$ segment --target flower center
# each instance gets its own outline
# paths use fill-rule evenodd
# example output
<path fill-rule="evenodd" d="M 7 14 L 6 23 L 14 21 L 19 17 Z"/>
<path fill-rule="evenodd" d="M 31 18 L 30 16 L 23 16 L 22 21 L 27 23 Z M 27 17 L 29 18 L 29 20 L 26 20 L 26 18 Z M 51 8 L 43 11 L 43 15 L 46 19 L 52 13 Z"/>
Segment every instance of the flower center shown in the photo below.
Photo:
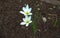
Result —
<path fill-rule="evenodd" d="M 26 23 L 29 23 L 28 19 L 27 21 L 26 19 Z"/>
<path fill-rule="evenodd" d="M 27 15 L 30 13 L 28 11 L 24 13 Z"/>

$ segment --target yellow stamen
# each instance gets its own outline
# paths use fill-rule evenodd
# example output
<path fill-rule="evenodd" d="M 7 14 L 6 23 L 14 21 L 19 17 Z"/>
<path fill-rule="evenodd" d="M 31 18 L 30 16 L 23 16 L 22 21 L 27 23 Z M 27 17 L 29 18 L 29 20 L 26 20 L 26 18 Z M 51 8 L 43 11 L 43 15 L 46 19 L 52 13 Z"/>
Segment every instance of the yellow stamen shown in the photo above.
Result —
<path fill-rule="evenodd" d="M 24 13 L 27 15 L 30 13 L 28 11 Z"/>
<path fill-rule="evenodd" d="M 26 19 L 26 23 L 29 23 L 28 19 L 27 21 Z"/>

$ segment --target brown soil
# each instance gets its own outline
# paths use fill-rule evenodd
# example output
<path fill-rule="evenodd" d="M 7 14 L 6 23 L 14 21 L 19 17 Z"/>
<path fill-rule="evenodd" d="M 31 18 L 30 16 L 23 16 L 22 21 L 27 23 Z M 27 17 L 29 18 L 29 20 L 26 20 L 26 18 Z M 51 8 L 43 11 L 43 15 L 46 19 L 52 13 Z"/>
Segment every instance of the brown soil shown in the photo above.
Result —
<path fill-rule="evenodd" d="M 34 35 L 32 30 L 31 25 L 27 28 L 24 26 L 20 26 L 20 22 L 21 22 L 23 17 L 25 17 L 23 15 L 18 12 L 21 10 L 22 10 L 22 8 L 25 4 L 29 4 L 30 6 L 33 10 L 32 11 L 33 15 L 31 15 L 35 17 L 34 18 L 37 28 L 37 32 L 35 38 L 60 38 L 60 23 L 59 25 L 60 21 L 60 6 L 56 5 L 48 4 L 50 3 L 43 2 L 39 0 L 0 0 L 0 38 L 34 38 Z M 52 22 L 52 20 L 56 20 L 54 19 L 56 18 L 53 14 L 57 15 L 58 20 L 57 25 L 56 27 L 53 27 Z M 47 19 L 49 15 L 50 16 L 52 19 L 48 19 L 46 23 L 43 23 L 42 18 L 41 20 L 42 16 L 46 17 Z M 39 19 L 36 19 L 36 14 L 38 11 Z M 40 10 L 36 10 L 39 8 L 40 8 Z M 50 15 L 48 14 L 52 14 Z M 55 7 L 54 8 L 54 6 L 55 6 Z M 52 10 L 52 8 L 53 8 L 53 9 Z"/>

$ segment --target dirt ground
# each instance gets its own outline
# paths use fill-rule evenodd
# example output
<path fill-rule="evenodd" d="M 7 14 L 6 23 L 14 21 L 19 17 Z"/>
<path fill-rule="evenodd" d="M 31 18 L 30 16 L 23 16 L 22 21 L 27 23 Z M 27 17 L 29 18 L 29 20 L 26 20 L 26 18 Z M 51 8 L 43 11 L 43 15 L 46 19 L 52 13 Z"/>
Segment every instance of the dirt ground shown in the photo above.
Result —
<path fill-rule="evenodd" d="M 22 10 L 22 8 L 25 4 L 29 4 L 29 5 L 32 8 L 32 13 L 34 14 L 32 15 L 34 18 L 37 27 L 37 32 L 36 32 L 35 38 L 60 38 L 60 5 L 53 5 L 53 4 L 49 4 L 50 3 L 43 2 L 39 0 L 0 0 L 0 38 L 34 38 L 34 35 L 30 24 L 28 28 L 26 28 L 25 26 L 20 26 L 20 23 L 22 21 L 22 19 L 24 16 L 22 14 L 19 13 L 20 10 Z M 57 18 L 58 21 L 57 21 L 57 24 L 56 27 L 53 27 L 53 25 L 52 25 L 52 20 L 55 20 Z M 42 16 L 46 17 L 48 19 L 46 23 L 43 22 L 41 18 L 42 18 Z M 36 19 L 36 13 L 38 13 L 39 18 L 38 19 Z M 48 19 L 48 17 L 51 17 L 51 19 Z M 52 14 L 50 15 L 50 14 Z M 54 14 L 56 14 L 54 15 Z M 55 15 L 57 15 L 55 16 Z M 56 17 L 57 16 L 57 17 Z M 27 30 L 26 30 L 27 29 Z"/>

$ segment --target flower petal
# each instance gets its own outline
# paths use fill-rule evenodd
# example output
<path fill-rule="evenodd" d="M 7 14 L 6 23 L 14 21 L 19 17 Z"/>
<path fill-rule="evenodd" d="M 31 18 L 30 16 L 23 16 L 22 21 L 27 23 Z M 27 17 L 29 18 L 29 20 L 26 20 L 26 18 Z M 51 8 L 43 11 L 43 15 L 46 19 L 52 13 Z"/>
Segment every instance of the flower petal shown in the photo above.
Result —
<path fill-rule="evenodd" d="M 31 20 L 31 16 L 25 16 L 25 20 Z"/>
<path fill-rule="evenodd" d="M 29 8 L 28 11 L 31 12 L 32 8 Z"/>
<path fill-rule="evenodd" d="M 25 25 L 25 22 L 21 22 L 20 25 Z"/>
<path fill-rule="evenodd" d="M 25 18 L 23 18 L 23 21 L 25 21 Z"/>
<path fill-rule="evenodd" d="M 29 24 L 28 22 L 26 25 L 26 28 Z"/>
<path fill-rule="evenodd" d="M 32 23 L 32 21 L 28 22 L 31 23 Z"/>
<path fill-rule="evenodd" d="M 19 12 L 22 14 L 24 14 L 24 12 L 22 11 Z"/>
<path fill-rule="evenodd" d="M 29 19 L 27 20 L 31 20 L 31 16 L 27 17 Z"/>
<path fill-rule="evenodd" d="M 32 15 L 32 13 L 28 14 L 31 15 Z"/>
<path fill-rule="evenodd" d="M 22 8 L 25 13 L 26 11 L 28 10 L 24 7 Z"/>
<path fill-rule="evenodd" d="M 27 3 L 26 8 L 27 9 L 29 9 L 29 5 Z"/>
<path fill-rule="evenodd" d="M 26 15 L 25 14 L 25 18 L 27 21 L 29 17 Z"/>

